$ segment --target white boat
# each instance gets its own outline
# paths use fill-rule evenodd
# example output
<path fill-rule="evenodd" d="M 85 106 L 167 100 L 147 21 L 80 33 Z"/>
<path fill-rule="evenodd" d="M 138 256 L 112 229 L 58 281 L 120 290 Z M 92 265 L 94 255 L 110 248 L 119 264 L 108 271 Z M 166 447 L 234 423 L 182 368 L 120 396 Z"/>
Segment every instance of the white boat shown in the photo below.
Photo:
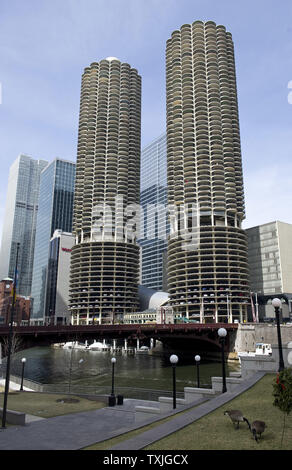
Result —
<path fill-rule="evenodd" d="M 92 351 L 105 351 L 110 349 L 111 347 L 111 346 L 104 343 L 99 342 L 95 340 L 94 341 L 91 345 L 87 346 L 87 350 L 88 349 Z"/>
<path fill-rule="evenodd" d="M 73 342 L 66 342 L 62 347 L 63 349 L 67 349 L 82 350 L 86 349 L 86 345 L 82 343 L 77 342 L 79 341 L 75 341 Z"/>
<path fill-rule="evenodd" d="M 241 362 L 241 357 L 255 357 L 260 355 L 261 356 L 268 356 L 272 354 L 272 351 L 271 344 L 265 343 L 256 343 L 256 348 L 255 352 L 244 351 L 238 352 L 239 362 Z"/>
<path fill-rule="evenodd" d="M 148 354 L 149 352 L 149 347 L 147 346 L 142 346 L 138 349 L 137 349 L 136 353 L 141 354 Z"/>

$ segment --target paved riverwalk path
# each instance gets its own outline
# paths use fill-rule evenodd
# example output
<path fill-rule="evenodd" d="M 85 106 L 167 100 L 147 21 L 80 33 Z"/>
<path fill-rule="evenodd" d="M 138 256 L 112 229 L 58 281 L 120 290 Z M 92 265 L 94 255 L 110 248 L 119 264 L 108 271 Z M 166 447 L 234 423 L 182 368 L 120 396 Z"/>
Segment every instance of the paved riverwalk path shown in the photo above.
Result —
<path fill-rule="evenodd" d="M 13 426 L 6 429 L 0 429 L 0 450 L 77 450 L 133 430 L 162 419 L 168 416 L 174 415 L 173 419 L 139 435 L 115 446 L 110 450 L 138 450 L 184 427 L 207 414 L 236 397 L 252 386 L 263 377 L 264 373 L 258 372 L 238 386 L 233 392 L 227 392 L 209 400 L 201 399 L 191 404 L 188 408 L 192 408 L 180 415 L 175 416 L 178 412 L 188 409 L 183 407 L 169 413 L 162 413 L 139 423 L 135 423 L 135 406 L 158 406 L 158 402 L 129 399 L 125 399 L 123 405 L 118 405 L 114 407 L 107 407 L 91 411 L 72 414 L 45 419 L 35 420 L 32 416 L 25 426 Z"/>

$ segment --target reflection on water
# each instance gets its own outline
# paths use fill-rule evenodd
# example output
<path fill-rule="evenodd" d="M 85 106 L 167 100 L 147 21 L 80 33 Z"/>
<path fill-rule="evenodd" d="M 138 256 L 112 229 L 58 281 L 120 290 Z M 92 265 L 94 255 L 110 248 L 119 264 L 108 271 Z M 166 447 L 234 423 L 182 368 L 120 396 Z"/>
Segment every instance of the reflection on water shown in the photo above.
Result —
<path fill-rule="evenodd" d="M 111 362 L 112 354 L 108 352 L 56 349 L 45 347 L 38 347 L 16 353 L 13 357 L 11 373 L 17 375 L 21 375 L 21 358 L 26 356 L 25 378 L 38 382 L 47 384 L 68 383 L 71 363 L 71 378 L 72 384 L 79 384 L 83 386 L 98 386 L 111 385 Z M 115 367 L 115 383 L 121 387 L 132 387 L 161 390 L 172 390 L 172 368 L 169 361 L 169 356 L 136 355 L 116 354 L 117 361 Z M 177 387 L 178 391 L 183 391 L 184 386 L 197 386 L 196 366 L 180 356 L 176 369 Z M 200 380 L 201 386 L 211 386 L 211 376 L 221 376 L 221 363 L 207 362 L 202 361 L 200 365 Z M 227 373 L 238 370 L 239 364 L 227 364 Z M 79 363 L 82 358 L 83 362 Z"/>

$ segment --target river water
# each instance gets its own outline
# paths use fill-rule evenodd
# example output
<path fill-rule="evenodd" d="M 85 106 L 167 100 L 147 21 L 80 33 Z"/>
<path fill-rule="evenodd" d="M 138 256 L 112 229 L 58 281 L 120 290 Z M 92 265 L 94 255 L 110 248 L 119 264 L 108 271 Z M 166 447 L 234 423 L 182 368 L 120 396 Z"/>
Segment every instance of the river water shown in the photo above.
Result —
<path fill-rule="evenodd" d="M 109 352 L 56 349 L 48 347 L 37 347 L 14 354 L 11 367 L 11 375 L 21 375 L 22 364 L 21 359 L 26 356 L 24 375 L 26 379 L 45 384 L 65 384 L 70 382 L 75 386 L 79 385 L 80 387 L 93 386 L 99 387 L 111 385 L 112 371 L 111 359 L 113 355 Z M 137 354 L 133 355 L 117 353 L 115 368 L 115 385 L 121 387 L 131 387 L 158 390 L 172 390 L 172 367 L 169 360 L 170 353 L 158 356 L 149 354 Z M 177 390 L 182 391 L 185 386 L 197 387 L 197 379 L 195 361 L 189 358 L 180 356 L 176 369 L 176 378 Z M 201 354 L 200 373 L 200 386 L 211 387 L 211 376 L 222 376 L 222 366 L 220 362 L 205 361 Z M 226 363 L 226 373 L 239 370 L 239 363 Z"/>

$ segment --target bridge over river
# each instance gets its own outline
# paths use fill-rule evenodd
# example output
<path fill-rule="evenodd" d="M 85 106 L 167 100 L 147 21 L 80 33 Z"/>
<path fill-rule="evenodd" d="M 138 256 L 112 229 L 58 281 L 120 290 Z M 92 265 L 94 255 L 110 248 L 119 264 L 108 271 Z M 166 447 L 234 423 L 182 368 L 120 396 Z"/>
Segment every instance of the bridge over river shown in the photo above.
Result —
<path fill-rule="evenodd" d="M 140 345 L 147 343 L 150 338 L 161 341 L 167 347 L 174 347 L 178 349 L 188 344 L 193 346 L 196 344 L 196 351 L 204 350 L 219 351 L 221 347 L 219 343 L 218 330 L 223 326 L 227 331 L 227 335 L 225 345 L 227 352 L 234 343 L 238 324 L 214 323 L 210 324 L 126 324 L 104 325 L 83 325 L 31 326 L 13 326 L 13 335 L 18 338 L 19 349 L 24 349 L 36 346 L 41 346 L 72 341 L 79 341 L 81 342 L 106 339 L 107 340 L 127 340 L 129 344 L 135 343 L 138 338 Z M 0 326 L 0 342 L 6 343 L 9 332 L 9 326 Z"/>
<path fill-rule="evenodd" d="M 273 344 L 277 344 L 277 330 L 275 324 L 253 323 L 212 323 L 208 324 L 190 323 L 188 324 L 125 324 L 103 325 L 84 325 L 30 326 L 13 326 L 13 332 L 18 341 L 18 350 L 30 348 L 36 346 L 48 346 L 54 343 L 62 343 L 70 341 L 91 342 L 95 340 L 115 340 L 119 342 L 127 340 L 129 346 L 136 346 L 138 338 L 140 346 L 149 343 L 151 338 L 161 341 L 166 349 L 189 349 L 197 352 L 204 351 L 218 353 L 220 349 L 218 329 L 223 327 L 228 331 L 225 343 L 225 351 L 231 354 L 241 351 L 254 351 L 256 342 L 261 342 Z M 287 325 L 282 324 L 281 331 L 283 345 L 292 341 L 292 324 Z M 9 326 L 0 326 L 0 343 L 7 343 Z"/>

